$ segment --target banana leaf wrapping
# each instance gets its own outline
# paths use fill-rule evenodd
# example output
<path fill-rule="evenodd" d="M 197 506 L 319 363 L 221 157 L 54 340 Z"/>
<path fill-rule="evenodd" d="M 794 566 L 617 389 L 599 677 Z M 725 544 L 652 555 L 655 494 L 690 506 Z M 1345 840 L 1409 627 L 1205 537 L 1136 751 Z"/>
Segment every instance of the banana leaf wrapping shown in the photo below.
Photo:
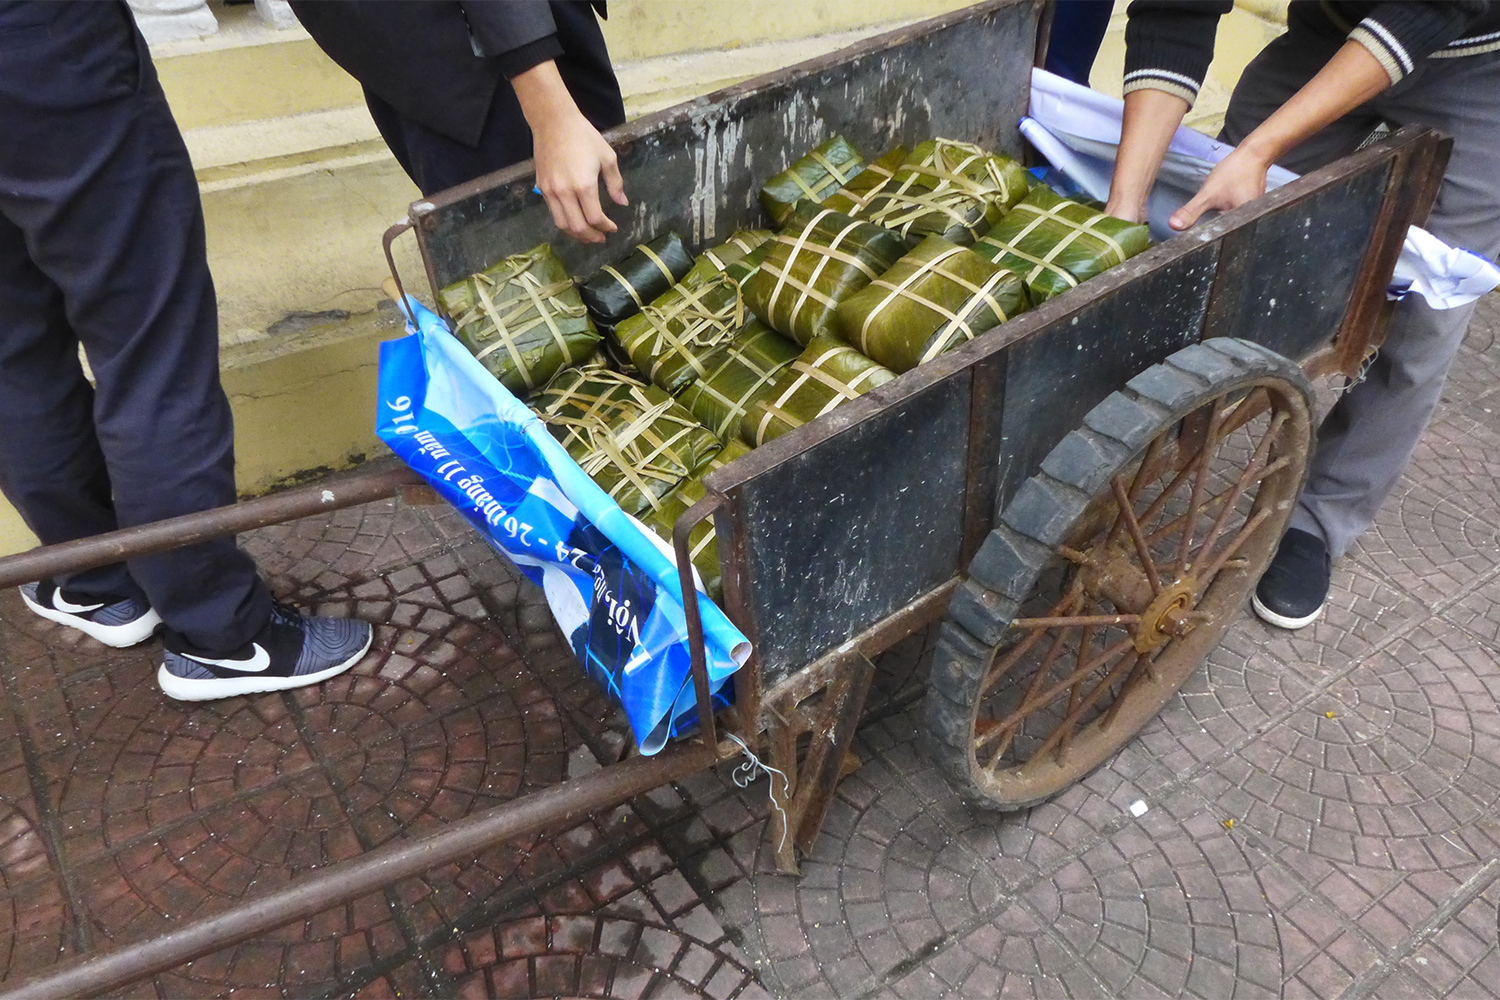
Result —
<path fill-rule="evenodd" d="M 820 337 L 813 340 L 804 350 L 776 379 L 769 394 L 752 404 L 742 423 L 742 438 L 747 444 L 758 446 L 823 415 L 863 393 L 896 378 L 895 373 L 871 360 L 841 341 L 831 337 Z"/>
<path fill-rule="evenodd" d="M 760 201 L 777 228 L 783 226 L 791 215 L 798 201 L 805 199 L 817 203 L 853 179 L 865 166 L 864 158 L 841 136 L 835 135 L 798 160 L 787 170 L 770 179 L 760 190 Z"/>
<path fill-rule="evenodd" d="M 579 286 L 580 296 L 600 330 L 607 331 L 657 297 L 685 276 L 695 263 L 678 233 L 669 232 L 647 243 L 636 246 L 632 252 L 614 264 L 606 265 Z"/>
<path fill-rule="evenodd" d="M 967 249 L 931 235 L 886 273 L 838 306 L 837 316 L 842 337 L 862 353 L 895 372 L 902 373 L 968 341 L 1027 308 L 1025 289 L 1019 277 Z"/>
<path fill-rule="evenodd" d="M 906 159 L 910 151 L 903 145 L 897 145 L 878 160 L 868 163 L 862 171 L 837 191 L 822 201 L 823 206 L 850 216 L 858 216 L 875 196 L 881 193 L 890 182 L 896 170 Z"/>
<path fill-rule="evenodd" d="M 673 532 L 676 520 L 707 494 L 702 480 L 708 473 L 748 453 L 750 449 L 741 442 L 732 441 L 693 476 L 685 480 L 662 501 L 662 506 L 644 518 L 643 522 L 669 544 L 673 542 Z M 703 581 L 705 591 L 712 600 L 721 602 L 723 594 L 714 520 L 712 516 L 694 527 L 689 536 L 689 546 L 691 561 Z"/>
<path fill-rule="evenodd" d="M 758 272 L 774 245 L 774 232 L 756 230 L 751 232 L 767 232 L 767 238 L 747 254 L 736 260 L 729 262 L 722 272 L 725 278 L 732 282 L 743 291 L 749 280 Z"/>
<path fill-rule="evenodd" d="M 1033 304 L 1038 304 L 1148 248 L 1150 240 L 1147 226 L 1121 220 L 1059 196 L 1046 187 L 1038 187 L 1022 201 L 973 248 L 975 252 L 1022 276 Z"/>
<path fill-rule="evenodd" d="M 626 512 L 634 515 L 660 508 L 663 499 L 686 477 L 695 473 L 722 448 L 720 442 L 661 390 L 608 370 L 569 371 L 562 372 L 530 405 L 583 470 Z"/>
<path fill-rule="evenodd" d="M 560 370 L 590 354 L 601 339 L 584 306 L 572 280 L 549 246 L 545 244 L 505 259 L 485 270 L 439 291 L 440 306 L 453 321 L 457 339 L 511 392 L 521 397 L 546 383 Z"/>
<path fill-rule="evenodd" d="M 732 266 L 744 260 L 775 235 L 770 229 L 737 230 L 727 241 L 704 251 L 695 265 L 695 270 L 700 264 L 711 268 L 716 272 L 729 271 Z"/>
<path fill-rule="evenodd" d="M 577 369 L 608 369 L 612 367 L 608 352 L 609 340 L 604 340 L 593 351 L 573 366 Z"/>
<path fill-rule="evenodd" d="M 797 358 L 802 350 L 798 345 L 752 318 L 731 341 L 701 359 L 708 373 L 689 386 L 678 398 L 700 423 L 711 430 L 722 442 L 739 439 L 742 421 L 751 404 L 768 394 L 777 375 Z"/>
<path fill-rule="evenodd" d="M 730 340 L 744 324 L 746 315 L 741 290 L 726 274 L 719 272 L 698 280 L 686 280 L 674 286 L 636 315 L 625 319 L 614 333 L 628 354 L 633 365 L 653 383 L 669 393 L 676 394 L 709 371 L 700 359 Z"/>
<path fill-rule="evenodd" d="M 815 338 L 834 333 L 834 311 L 839 302 L 863 288 L 907 253 L 901 238 L 880 227 L 806 202 L 799 204 L 788 227 L 764 245 L 770 248 L 758 271 L 744 284 L 745 304 L 762 322 L 805 346 Z"/>
<path fill-rule="evenodd" d="M 978 146 L 939 138 L 919 144 L 897 169 L 889 183 L 858 212 L 858 216 L 899 233 L 913 247 L 928 235 L 939 235 L 959 245 L 971 245 L 1028 193 L 1028 175 L 1022 165 L 1008 157 L 987 153 Z"/>

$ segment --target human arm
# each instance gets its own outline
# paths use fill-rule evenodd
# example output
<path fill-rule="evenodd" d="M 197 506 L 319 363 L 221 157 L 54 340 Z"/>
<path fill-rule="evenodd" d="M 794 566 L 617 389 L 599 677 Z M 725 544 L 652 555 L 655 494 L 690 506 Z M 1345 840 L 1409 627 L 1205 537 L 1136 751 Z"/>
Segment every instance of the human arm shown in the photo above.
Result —
<path fill-rule="evenodd" d="M 1451 42 L 1483 16 L 1490 5 L 1480 0 L 1450 0 L 1429 3 L 1389 2 L 1377 5 L 1358 25 L 1339 24 L 1349 39 L 1308 83 L 1257 128 L 1209 174 L 1198 194 L 1172 216 L 1169 225 L 1178 230 L 1189 228 L 1209 209 L 1228 210 L 1264 193 L 1267 169 L 1306 139 L 1399 80 L 1421 60 Z M 1135 0 L 1127 29 L 1126 116 L 1109 206 L 1111 213 L 1138 220 L 1143 216 L 1146 197 L 1181 113 L 1169 123 L 1167 94 L 1182 98 L 1182 113 L 1195 99 L 1212 53 L 1212 30 L 1227 4 L 1215 13 L 1206 2 L 1163 3 L 1158 0 Z M 1136 97 L 1149 88 L 1164 92 L 1158 99 Z M 1202 19 L 1214 13 L 1212 26 Z"/>
<path fill-rule="evenodd" d="M 1171 140 L 1190 105 L 1180 95 L 1143 87 L 1125 95 L 1121 139 L 1106 209 L 1108 215 L 1134 222 L 1144 221 L 1147 199 Z"/>
<path fill-rule="evenodd" d="M 1169 224 L 1175 230 L 1189 229 L 1207 210 L 1230 210 L 1264 193 L 1268 168 L 1319 130 L 1391 86 L 1388 72 L 1364 44 L 1353 40 L 1346 42 L 1326 65 L 1303 87 L 1271 115 L 1211 171 L 1197 194 L 1170 217 Z"/>
<path fill-rule="evenodd" d="M 613 201 L 620 206 L 628 204 L 615 152 L 580 111 L 565 86 L 553 60 L 549 59 L 510 78 L 524 115 L 532 131 L 537 183 L 558 228 L 584 243 L 601 243 L 618 228 L 602 210 L 597 186 L 602 177 Z"/>
<path fill-rule="evenodd" d="M 532 134 L 537 183 L 558 228 L 584 243 L 601 243 L 618 228 L 604 213 L 598 193 L 601 177 L 615 204 L 628 204 L 614 151 L 582 113 L 563 82 L 554 60 L 563 52 L 549 5 L 541 0 L 489 2 L 466 0 L 463 5 L 476 53 L 494 58 L 509 79 Z"/>

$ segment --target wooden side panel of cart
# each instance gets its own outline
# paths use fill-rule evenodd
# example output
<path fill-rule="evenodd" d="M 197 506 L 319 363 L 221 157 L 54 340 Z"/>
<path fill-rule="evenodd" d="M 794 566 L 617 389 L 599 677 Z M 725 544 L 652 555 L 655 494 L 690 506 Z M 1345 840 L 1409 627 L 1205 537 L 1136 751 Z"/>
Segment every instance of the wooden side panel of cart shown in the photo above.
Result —
<path fill-rule="evenodd" d="M 710 476 L 728 612 L 753 640 L 757 654 L 736 679 L 736 706 L 726 716 L 730 732 L 771 750 L 782 770 L 818 774 L 789 815 L 802 846 L 810 844 L 837 776 L 850 713 L 857 714 L 872 671 L 868 658 L 938 618 L 999 510 L 1084 414 L 1138 373 L 1204 337 L 1233 336 L 1263 344 L 1317 373 L 1353 371 L 1382 330 L 1384 287 L 1408 223 L 1426 215 L 1444 161 L 1438 136 L 1411 128 L 1119 266 L 1097 279 L 761 448 Z M 1036 35 L 1046 8 L 1033 0 L 991 0 L 633 123 L 611 135 L 634 207 L 608 246 L 558 246 L 573 273 L 588 274 L 629 245 L 673 228 L 701 245 L 766 221 L 756 201 L 757 184 L 825 137 L 840 132 L 870 155 L 937 135 L 966 138 L 1013 155 L 1024 155 L 1014 124 L 1025 110 Z M 413 206 L 412 217 L 433 291 L 529 246 L 551 223 L 528 169 L 514 168 Z M 797 740 L 813 733 L 814 760 L 798 761 Z M 678 534 L 710 512 L 707 503 L 683 517 Z"/>

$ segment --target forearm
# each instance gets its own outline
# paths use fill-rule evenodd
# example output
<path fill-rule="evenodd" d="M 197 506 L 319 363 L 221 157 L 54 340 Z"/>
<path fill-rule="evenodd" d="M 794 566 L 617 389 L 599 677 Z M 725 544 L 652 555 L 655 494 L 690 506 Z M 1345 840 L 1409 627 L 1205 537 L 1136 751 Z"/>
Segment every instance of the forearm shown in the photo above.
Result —
<path fill-rule="evenodd" d="M 582 115 L 563 81 L 554 61 L 549 59 L 530 68 L 510 79 L 525 118 L 534 135 L 567 118 Z"/>
<path fill-rule="evenodd" d="M 597 189 L 601 178 L 616 204 L 628 204 L 614 151 L 579 109 L 551 59 L 534 66 L 510 79 L 526 120 L 532 132 L 537 184 L 558 227 L 583 242 L 599 243 L 618 228 L 602 210 Z"/>
<path fill-rule="evenodd" d="M 1352 40 L 1345 43 L 1314 77 L 1249 135 L 1238 148 L 1259 163 L 1269 166 L 1277 162 L 1298 145 L 1325 127 L 1375 96 L 1390 86 L 1390 77 L 1381 64 L 1364 45 Z"/>
<path fill-rule="evenodd" d="M 1122 134 L 1106 211 L 1109 215 L 1138 222 L 1144 219 L 1146 201 L 1171 140 L 1189 107 L 1185 99 L 1159 90 L 1141 88 L 1125 95 Z"/>

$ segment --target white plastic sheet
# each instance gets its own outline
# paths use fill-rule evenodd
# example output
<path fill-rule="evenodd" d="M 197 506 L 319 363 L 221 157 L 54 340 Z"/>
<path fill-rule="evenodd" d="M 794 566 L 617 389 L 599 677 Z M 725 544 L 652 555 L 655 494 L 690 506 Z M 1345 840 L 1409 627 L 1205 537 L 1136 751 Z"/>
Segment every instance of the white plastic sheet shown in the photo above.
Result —
<path fill-rule="evenodd" d="M 1033 69 L 1029 116 L 1019 124 L 1024 135 L 1052 165 L 1092 198 L 1106 202 L 1120 137 L 1123 102 L 1043 70 Z M 1500 285 L 1500 269 L 1477 253 L 1449 246 L 1418 227 L 1410 228 L 1390 289 L 1393 298 L 1418 293 L 1436 310 L 1468 304 Z M 1175 133 L 1147 205 L 1147 221 L 1154 239 L 1161 240 L 1175 235 L 1166 220 L 1197 191 L 1212 168 L 1235 148 L 1183 126 Z M 1298 178 L 1295 173 L 1273 165 L 1267 176 L 1268 191 Z"/>

